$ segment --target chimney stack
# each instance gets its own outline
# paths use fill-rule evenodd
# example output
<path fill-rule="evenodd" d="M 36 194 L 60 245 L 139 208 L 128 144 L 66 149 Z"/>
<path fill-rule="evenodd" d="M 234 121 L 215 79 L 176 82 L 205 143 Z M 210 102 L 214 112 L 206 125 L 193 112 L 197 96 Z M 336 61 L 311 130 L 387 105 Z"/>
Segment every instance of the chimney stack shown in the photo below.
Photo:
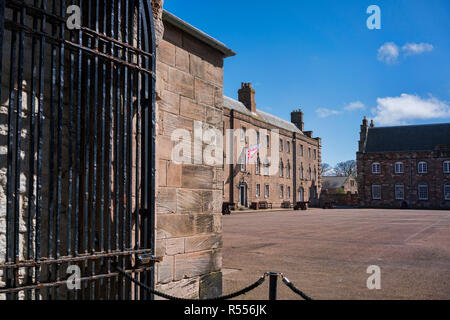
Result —
<path fill-rule="evenodd" d="M 296 125 L 299 130 L 303 132 L 304 130 L 303 113 L 301 109 L 299 109 L 291 112 L 291 122 Z"/>
<path fill-rule="evenodd" d="M 241 83 L 241 89 L 238 90 L 238 100 L 244 104 L 250 112 L 256 113 L 255 91 L 252 87 L 252 83 Z"/>
<path fill-rule="evenodd" d="M 362 124 L 360 127 L 360 133 L 359 148 L 359 152 L 363 152 L 364 149 L 366 144 L 366 141 L 368 133 L 369 126 L 368 125 L 368 121 L 365 115 L 362 122 Z M 372 119 L 371 126 L 372 128 L 373 122 L 373 121 Z"/>

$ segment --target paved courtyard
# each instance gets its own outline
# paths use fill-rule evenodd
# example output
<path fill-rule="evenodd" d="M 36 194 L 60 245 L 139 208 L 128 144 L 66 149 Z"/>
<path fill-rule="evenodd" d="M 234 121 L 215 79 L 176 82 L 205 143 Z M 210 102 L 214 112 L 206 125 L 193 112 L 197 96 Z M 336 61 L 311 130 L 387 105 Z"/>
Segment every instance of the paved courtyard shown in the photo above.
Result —
<path fill-rule="evenodd" d="M 398 210 L 363 209 L 310 209 L 306 211 L 291 211 L 236 213 L 223 218 L 223 235 L 224 247 L 223 251 L 224 293 L 234 292 L 257 280 L 266 271 L 274 271 L 283 272 L 296 286 L 315 299 L 450 299 L 450 211 Z M 369 290 L 366 286 L 367 279 L 370 275 L 365 272 L 370 265 L 378 265 L 381 269 L 381 290 Z M 268 280 L 263 285 L 239 299 L 268 299 Z M 285 285 L 279 282 L 278 299 L 299 299 Z"/>

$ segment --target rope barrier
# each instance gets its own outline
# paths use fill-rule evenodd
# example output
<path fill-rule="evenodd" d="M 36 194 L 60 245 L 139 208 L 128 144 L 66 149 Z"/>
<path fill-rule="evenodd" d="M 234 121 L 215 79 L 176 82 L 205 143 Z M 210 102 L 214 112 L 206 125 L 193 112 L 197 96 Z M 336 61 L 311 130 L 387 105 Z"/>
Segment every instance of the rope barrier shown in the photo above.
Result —
<path fill-rule="evenodd" d="M 283 276 L 282 275 L 282 280 L 284 284 L 290 288 L 293 292 L 301 296 L 303 299 L 308 300 L 313 300 L 312 298 L 308 296 L 300 290 L 293 285 L 295 284 L 291 284 L 293 283 L 289 281 L 289 279 Z"/>
<path fill-rule="evenodd" d="M 191 299 L 181 298 L 173 296 L 160 292 L 149 287 L 145 284 L 135 279 L 118 266 L 116 266 L 117 271 L 121 274 L 126 278 L 144 289 L 149 292 L 153 294 L 169 300 L 186 301 L 191 301 L 197 299 Z M 229 299 L 245 294 L 261 285 L 265 280 L 265 275 L 264 275 L 254 283 L 248 286 L 237 292 L 230 294 L 218 297 L 207 299 L 201 299 L 201 301 L 206 301 L 225 300 Z"/>
<path fill-rule="evenodd" d="M 132 282 L 149 292 L 160 297 L 170 300 L 185 301 L 192 301 L 198 299 L 189 299 L 172 296 L 159 291 L 155 290 L 151 288 L 145 284 L 135 279 L 129 274 L 119 267 L 115 265 L 115 267 L 119 273 Z M 214 301 L 231 299 L 247 293 L 256 288 L 260 286 L 270 274 L 266 272 L 262 277 L 252 284 L 234 293 L 218 297 L 206 299 L 201 299 L 201 301 Z M 294 292 L 306 300 L 313 300 L 313 299 L 297 288 L 294 285 L 290 280 L 280 273 L 278 276 L 281 276 L 284 284 L 288 287 Z"/>

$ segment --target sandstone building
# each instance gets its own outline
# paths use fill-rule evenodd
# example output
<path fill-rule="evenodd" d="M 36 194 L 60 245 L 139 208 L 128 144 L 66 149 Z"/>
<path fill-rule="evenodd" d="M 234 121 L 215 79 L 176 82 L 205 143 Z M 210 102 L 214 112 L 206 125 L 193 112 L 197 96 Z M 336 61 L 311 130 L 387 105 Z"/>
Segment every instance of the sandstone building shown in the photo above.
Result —
<path fill-rule="evenodd" d="M 334 194 L 338 193 L 345 194 L 349 193 L 352 194 L 356 194 L 358 191 L 357 182 L 356 178 L 352 175 L 348 176 L 322 176 L 322 192 L 326 192 L 329 194 Z"/>
<path fill-rule="evenodd" d="M 359 150 L 357 154 L 358 185 L 359 191 L 359 204 L 363 207 L 416 208 L 430 208 L 450 209 L 450 124 L 441 124 L 383 127 L 375 127 L 373 120 L 370 125 L 365 117 L 360 130 Z"/>
<path fill-rule="evenodd" d="M 250 83 L 242 83 L 241 87 L 238 92 L 238 101 L 228 97 L 224 97 L 223 106 L 223 117 L 224 135 L 227 129 L 232 129 L 234 133 L 234 143 L 231 148 L 234 152 L 225 152 L 224 159 L 224 201 L 234 203 L 239 207 L 250 207 L 253 202 L 266 201 L 274 207 L 280 207 L 284 201 L 288 201 L 292 204 L 298 201 L 309 201 L 314 205 L 318 204 L 321 187 L 321 138 L 313 138 L 313 131 L 304 131 L 303 112 L 299 110 L 291 112 L 291 122 L 290 122 L 256 109 L 255 91 Z M 255 145 L 260 145 L 258 150 L 250 162 L 245 151 Z M 279 135 L 271 134 L 274 130 L 278 130 Z M 229 157 L 234 157 L 231 162 Z"/>

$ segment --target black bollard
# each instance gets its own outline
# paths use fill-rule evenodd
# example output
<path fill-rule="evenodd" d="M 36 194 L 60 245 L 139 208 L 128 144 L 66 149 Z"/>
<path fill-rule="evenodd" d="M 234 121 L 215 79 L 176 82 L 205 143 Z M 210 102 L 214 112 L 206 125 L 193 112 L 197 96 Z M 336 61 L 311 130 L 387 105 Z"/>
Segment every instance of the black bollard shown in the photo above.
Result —
<path fill-rule="evenodd" d="M 277 300 L 277 285 L 278 275 L 280 275 L 276 272 L 269 272 L 270 281 L 269 286 L 269 300 Z"/>

